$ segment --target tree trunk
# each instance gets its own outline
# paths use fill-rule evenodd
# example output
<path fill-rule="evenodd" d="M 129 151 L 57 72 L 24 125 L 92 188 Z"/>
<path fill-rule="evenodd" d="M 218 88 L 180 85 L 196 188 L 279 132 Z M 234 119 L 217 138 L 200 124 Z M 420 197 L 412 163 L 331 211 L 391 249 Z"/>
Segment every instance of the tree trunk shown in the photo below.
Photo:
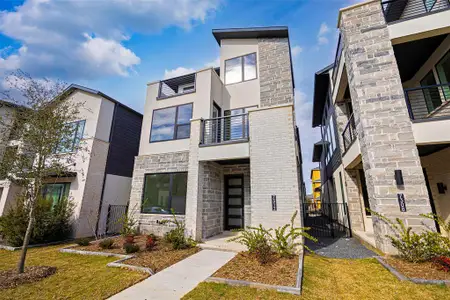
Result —
<path fill-rule="evenodd" d="M 27 228 L 22 247 L 20 259 L 17 265 L 17 271 L 19 274 L 24 272 L 25 262 L 26 256 L 31 235 L 34 223 L 34 206 L 33 204 L 30 210 L 30 216 Z"/>

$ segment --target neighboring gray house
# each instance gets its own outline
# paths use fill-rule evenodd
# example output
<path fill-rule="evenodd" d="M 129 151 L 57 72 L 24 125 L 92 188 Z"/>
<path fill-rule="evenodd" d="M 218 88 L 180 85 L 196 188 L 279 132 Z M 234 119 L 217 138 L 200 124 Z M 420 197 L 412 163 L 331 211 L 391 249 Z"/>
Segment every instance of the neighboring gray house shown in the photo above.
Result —
<path fill-rule="evenodd" d="M 288 32 L 287 26 L 213 30 L 213 35 L 220 47 L 220 68 L 206 68 L 184 76 L 148 83 L 139 154 L 135 161 L 130 202 L 130 214 L 137 218 L 141 231 L 162 234 L 168 230 L 167 225 L 161 225 L 160 221 L 170 217 L 171 208 L 186 223 L 187 233 L 198 239 L 208 238 L 230 229 L 261 225 L 273 227 L 288 223 L 293 213 L 300 210 L 303 186 L 300 147 L 295 120 L 293 75 Z M 296 221 L 300 224 L 300 212 Z"/>
<path fill-rule="evenodd" d="M 352 232 L 387 253 L 394 251 L 385 235 L 389 232 L 384 223 L 371 216 L 366 208 L 379 212 L 391 219 L 400 218 L 415 230 L 421 230 L 426 226 L 431 229 L 440 228 L 431 221 L 417 216 L 422 213 L 436 213 L 448 222 L 450 218 L 450 200 L 447 188 L 450 182 L 450 2 L 446 0 L 425 1 L 419 0 L 371 0 L 341 9 L 338 18 L 340 36 L 334 64 L 316 73 L 313 115 L 313 127 L 321 127 L 323 142 L 315 145 L 314 160 L 321 163 L 322 193 L 323 202 L 344 202 L 348 204 Z"/>
<path fill-rule="evenodd" d="M 123 213 L 128 202 L 131 188 L 131 181 L 134 159 L 138 152 L 140 134 L 142 123 L 142 115 L 112 98 L 96 90 L 77 85 L 71 85 L 68 89 L 67 101 L 84 104 L 80 110 L 79 121 L 73 123 L 77 129 L 72 138 L 75 143 L 84 142 L 83 149 L 76 154 L 74 167 L 64 177 L 48 178 L 43 190 L 45 195 L 55 200 L 68 196 L 76 205 L 74 214 L 75 228 L 74 237 L 93 237 L 96 226 L 99 233 L 105 233 L 109 205 L 120 205 Z M 21 188 L 6 180 L 0 180 L 0 216 L 12 205 Z M 21 153 L 21 143 L 15 136 L 5 132 L 4 136 L 0 136 L 0 160 L 3 155 L 5 147 Z M 0 116 L 11 116 L 10 111 L 16 108 L 10 105 L 1 105 L 0 110 Z M 71 149 L 64 149 L 54 154 L 64 157 L 65 153 L 71 152 Z"/>

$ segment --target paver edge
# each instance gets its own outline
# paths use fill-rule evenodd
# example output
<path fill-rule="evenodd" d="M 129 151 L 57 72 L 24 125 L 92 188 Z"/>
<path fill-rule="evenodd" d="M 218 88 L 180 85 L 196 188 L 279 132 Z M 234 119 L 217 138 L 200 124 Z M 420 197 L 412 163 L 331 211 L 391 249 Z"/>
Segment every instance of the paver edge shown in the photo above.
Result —
<path fill-rule="evenodd" d="M 204 282 L 222 283 L 234 286 L 246 286 L 255 288 L 266 289 L 270 289 L 275 290 L 280 292 L 284 292 L 297 295 L 300 295 L 301 291 L 300 288 L 294 287 L 284 286 L 272 285 L 254 282 L 249 281 L 237 280 L 228 279 L 216 277 L 208 277 Z"/>

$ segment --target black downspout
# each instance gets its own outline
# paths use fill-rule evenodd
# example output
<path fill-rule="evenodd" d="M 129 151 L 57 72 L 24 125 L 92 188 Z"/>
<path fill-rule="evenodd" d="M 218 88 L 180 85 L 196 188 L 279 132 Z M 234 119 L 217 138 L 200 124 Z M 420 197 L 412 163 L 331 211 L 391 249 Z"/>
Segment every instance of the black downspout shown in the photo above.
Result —
<path fill-rule="evenodd" d="M 108 151 L 103 181 L 102 186 L 101 197 L 100 199 L 98 212 L 96 224 L 96 228 L 95 230 L 97 236 L 98 234 L 99 223 L 100 219 L 102 206 L 105 187 L 106 181 L 106 176 L 107 168 L 110 156 L 110 150 L 114 131 L 114 127 L 116 119 L 116 116 L 118 104 L 116 102 L 115 104 L 113 114 L 113 118 L 111 124 L 109 139 Z"/>

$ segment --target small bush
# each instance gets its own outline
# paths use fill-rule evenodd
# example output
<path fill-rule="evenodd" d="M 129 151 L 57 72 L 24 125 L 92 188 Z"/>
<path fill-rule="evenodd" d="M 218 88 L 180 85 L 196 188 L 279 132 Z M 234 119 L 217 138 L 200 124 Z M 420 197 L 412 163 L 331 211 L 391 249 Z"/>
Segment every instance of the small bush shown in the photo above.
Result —
<path fill-rule="evenodd" d="M 172 248 L 176 250 L 190 248 L 195 246 L 196 242 L 191 238 L 185 236 L 185 226 L 184 222 L 177 220 L 176 216 L 174 213 L 173 208 L 172 210 L 173 220 L 166 219 L 161 221 L 160 224 L 164 224 L 171 223 L 175 225 L 175 228 L 171 230 L 164 235 L 164 240 L 172 245 Z"/>
<path fill-rule="evenodd" d="M 112 249 L 114 244 L 114 240 L 109 238 L 108 238 L 106 239 L 105 239 L 99 242 L 99 245 L 101 249 Z"/>
<path fill-rule="evenodd" d="M 88 239 L 84 238 L 80 239 L 77 242 L 78 245 L 81 246 L 87 246 L 91 243 L 90 242 Z"/>
<path fill-rule="evenodd" d="M 138 245 L 137 244 L 129 243 L 128 244 L 124 244 L 124 249 L 127 254 L 134 253 L 138 252 L 140 249 Z"/>
<path fill-rule="evenodd" d="M 270 232 L 272 229 L 265 230 L 260 223 L 259 227 L 249 227 L 245 230 L 239 230 L 240 234 L 228 240 L 230 242 L 234 241 L 246 246 L 250 254 L 254 254 L 259 250 L 257 249 L 265 244 L 269 244 L 270 236 L 271 238 Z"/>
<path fill-rule="evenodd" d="M 264 241 L 260 240 L 262 241 L 258 241 L 254 253 L 260 264 L 266 264 L 271 260 L 273 253 L 272 247 L 269 245 L 268 241 Z"/>
<path fill-rule="evenodd" d="M 151 250 L 155 247 L 156 243 L 156 241 L 152 235 L 148 235 L 147 237 L 146 244 L 146 248 L 147 250 Z"/>
<path fill-rule="evenodd" d="M 124 238 L 124 243 L 126 244 L 130 244 L 134 243 L 134 240 L 135 236 L 133 235 L 126 235 Z"/>
<path fill-rule="evenodd" d="M 434 258 L 433 259 L 433 263 L 441 270 L 445 272 L 450 272 L 450 258 L 448 257 L 443 256 L 439 256 Z"/>

